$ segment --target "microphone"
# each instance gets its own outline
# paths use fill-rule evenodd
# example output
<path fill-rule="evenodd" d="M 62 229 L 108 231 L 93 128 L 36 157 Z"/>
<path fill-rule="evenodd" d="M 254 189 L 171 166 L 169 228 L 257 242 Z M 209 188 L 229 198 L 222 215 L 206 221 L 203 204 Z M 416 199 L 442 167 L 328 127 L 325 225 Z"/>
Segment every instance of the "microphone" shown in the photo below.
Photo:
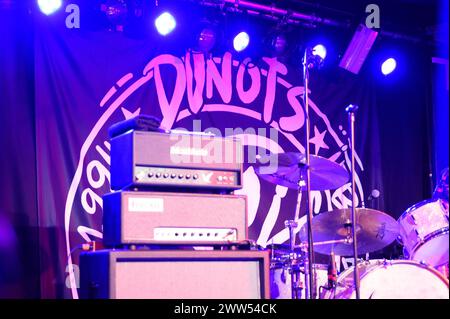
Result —
<path fill-rule="evenodd" d="M 347 106 L 345 110 L 346 112 L 351 113 L 355 113 L 358 109 L 359 107 L 360 106 L 351 104 Z"/>
<path fill-rule="evenodd" d="M 362 199 L 362 207 L 364 207 L 365 209 L 366 204 L 366 200 L 369 203 L 375 199 L 377 199 L 380 195 L 381 194 L 379 190 L 378 189 L 374 189 L 370 192 L 372 193 L 366 198 L 368 199 Z"/>
<path fill-rule="evenodd" d="M 371 201 L 378 198 L 380 195 L 380 191 L 377 189 L 373 189 L 371 193 L 367 199 L 367 201 Z"/>
<path fill-rule="evenodd" d="M 332 289 L 336 288 L 337 282 L 337 272 L 335 260 L 335 256 L 334 252 L 331 252 L 330 259 L 331 257 L 328 267 L 328 289 Z"/>

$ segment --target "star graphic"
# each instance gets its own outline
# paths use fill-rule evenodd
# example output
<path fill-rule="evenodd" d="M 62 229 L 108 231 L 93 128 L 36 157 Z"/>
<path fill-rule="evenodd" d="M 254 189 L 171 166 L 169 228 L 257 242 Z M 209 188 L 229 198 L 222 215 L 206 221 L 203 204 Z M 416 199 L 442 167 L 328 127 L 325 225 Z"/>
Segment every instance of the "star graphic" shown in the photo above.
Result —
<path fill-rule="evenodd" d="M 132 112 L 129 111 L 123 107 L 121 107 L 122 112 L 126 120 L 127 120 L 136 116 L 140 114 L 140 110 L 142 109 L 138 108 L 136 111 Z"/>
<path fill-rule="evenodd" d="M 327 131 L 326 129 L 324 132 L 319 132 L 319 131 L 315 125 L 314 130 L 314 137 L 310 139 L 310 143 L 314 144 L 315 146 L 315 155 L 319 155 L 318 154 L 321 148 L 328 149 L 329 149 L 329 146 L 324 142 L 324 138 Z"/>

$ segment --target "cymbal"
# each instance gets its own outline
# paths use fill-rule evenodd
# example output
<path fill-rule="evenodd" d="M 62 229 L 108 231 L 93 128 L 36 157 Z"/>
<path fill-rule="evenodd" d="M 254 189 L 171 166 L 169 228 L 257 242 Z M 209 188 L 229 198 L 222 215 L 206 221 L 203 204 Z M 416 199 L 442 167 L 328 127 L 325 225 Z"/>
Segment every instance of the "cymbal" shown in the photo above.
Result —
<path fill-rule="evenodd" d="M 388 215 L 380 211 L 366 208 L 356 208 L 356 233 L 358 254 L 363 254 L 379 250 L 387 246 L 395 240 L 399 234 L 399 226 L 395 219 Z M 345 256 L 349 256 L 353 255 L 353 244 L 341 243 L 321 245 L 317 243 L 332 240 L 340 240 L 344 239 L 351 234 L 351 208 L 346 209 L 338 209 L 317 215 L 313 218 L 312 223 L 314 250 L 316 252 L 329 255 L 333 251 L 336 255 Z M 299 235 L 302 241 L 307 242 L 307 223 L 301 229 Z"/>
<path fill-rule="evenodd" d="M 299 189 L 299 184 L 301 190 L 305 190 L 306 186 L 305 182 L 306 176 L 301 167 L 306 165 L 306 159 L 304 154 L 290 152 L 292 153 L 281 153 L 263 156 L 259 159 L 259 163 L 269 163 L 263 166 L 263 165 L 256 167 L 255 171 L 261 178 L 272 183 L 294 189 Z M 349 180 L 349 174 L 345 168 L 334 162 L 322 157 L 310 155 L 310 162 L 311 190 L 316 190 L 320 191 L 339 188 Z"/>

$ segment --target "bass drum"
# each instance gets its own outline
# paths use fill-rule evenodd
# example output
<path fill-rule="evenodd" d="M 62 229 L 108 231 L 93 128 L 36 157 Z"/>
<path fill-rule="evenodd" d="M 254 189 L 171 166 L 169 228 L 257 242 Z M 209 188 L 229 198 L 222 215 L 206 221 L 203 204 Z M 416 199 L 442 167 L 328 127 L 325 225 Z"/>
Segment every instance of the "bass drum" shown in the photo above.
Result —
<path fill-rule="evenodd" d="M 363 262 L 358 265 L 360 274 L 360 295 L 361 299 L 449 299 L 449 283 L 447 279 L 435 269 L 414 261 L 404 260 L 387 261 L 383 260 L 371 260 Z M 354 267 L 350 267 L 338 276 L 336 291 L 325 291 L 321 297 L 324 299 L 355 299 L 354 282 Z"/>

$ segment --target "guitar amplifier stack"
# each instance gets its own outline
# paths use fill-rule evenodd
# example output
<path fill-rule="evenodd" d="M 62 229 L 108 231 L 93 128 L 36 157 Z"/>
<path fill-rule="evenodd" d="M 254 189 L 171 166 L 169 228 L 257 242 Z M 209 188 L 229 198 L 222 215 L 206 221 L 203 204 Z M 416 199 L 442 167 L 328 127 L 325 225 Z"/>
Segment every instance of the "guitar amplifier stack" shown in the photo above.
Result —
<path fill-rule="evenodd" d="M 110 128 L 111 144 L 111 186 L 113 192 L 103 195 L 103 244 L 107 249 L 101 251 L 84 253 L 80 256 L 81 278 L 81 297 L 86 298 L 263 298 L 268 297 L 268 253 L 248 249 L 247 215 L 247 200 L 246 196 L 232 195 L 233 191 L 242 188 L 243 147 L 240 140 L 213 136 L 200 133 L 146 130 L 136 126 L 127 129 L 117 130 L 117 125 Z M 237 287 L 242 278 L 248 278 L 247 291 L 238 291 Z M 187 281 L 180 284 L 182 291 L 169 282 L 175 278 Z M 235 294 L 230 284 L 223 290 L 224 282 L 237 284 Z M 238 248 L 242 243 L 247 243 L 245 252 Z M 142 287 L 135 290 L 137 281 Z M 196 285 L 203 288 L 191 291 Z M 212 278 L 213 274 L 221 278 Z"/>

